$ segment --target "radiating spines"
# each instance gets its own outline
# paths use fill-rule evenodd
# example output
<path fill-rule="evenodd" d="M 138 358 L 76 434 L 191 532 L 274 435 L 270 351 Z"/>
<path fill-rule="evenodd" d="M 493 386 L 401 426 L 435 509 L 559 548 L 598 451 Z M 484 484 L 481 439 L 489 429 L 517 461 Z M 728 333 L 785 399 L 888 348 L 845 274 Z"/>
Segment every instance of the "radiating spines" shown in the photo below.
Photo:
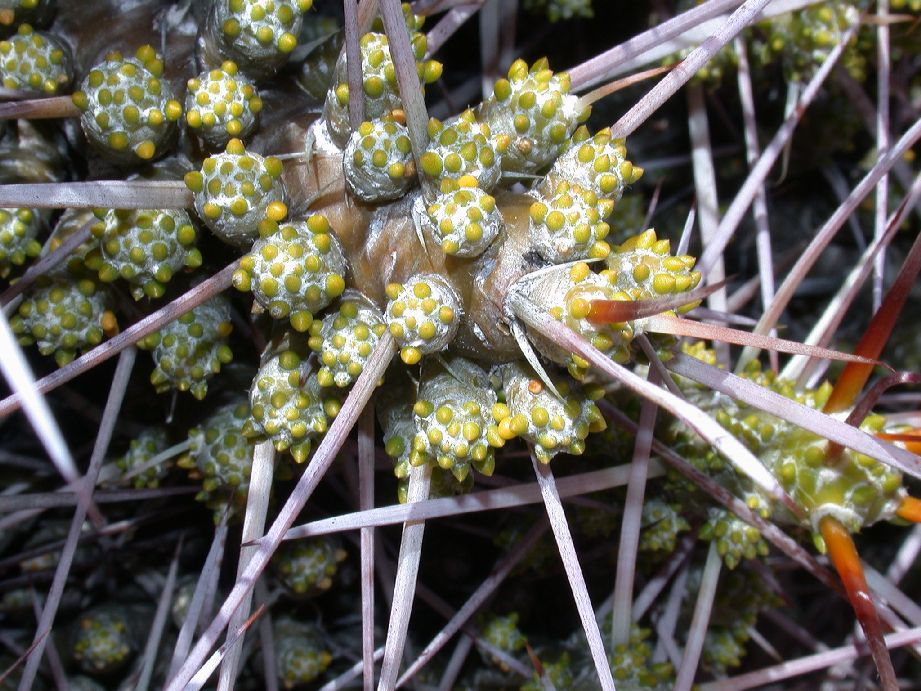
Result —
<path fill-rule="evenodd" d="M 332 653 L 324 643 L 327 638 L 318 626 L 310 623 L 298 621 L 288 617 L 281 617 L 274 620 L 274 655 L 277 677 L 282 686 L 286 689 L 298 688 L 310 683 L 324 673 L 331 663 L 333 658 Z"/>
<path fill-rule="evenodd" d="M 493 136 L 508 136 L 510 144 L 501 155 L 502 170 L 520 173 L 536 173 L 555 160 L 563 151 L 577 126 L 588 117 L 590 110 L 574 95 L 570 94 L 570 80 L 566 73 L 552 73 L 545 58 L 538 60 L 529 68 L 525 60 L 514 61 L 508 72 L 508 78 L 497 81 L 490 97 L 480 105 L 477 117 L 489 126 Z"/>
<path fill-rule="evenodd" d="M 375 346 L 387 328 L 381 311 L 367 298 L 356 290 L 346 290 L 341 297 L 337 311 L 330 313 L 321 321 L 316 321 L 311 325 L 309 347 L 319 354 L 320 368 L 317 375 L 320 385 L 326 387 L 333 386 L 344 388 L 351 386 L 362 371 Z"/>
<path fill-rule="evenodd" d="M 494 198 L 478 186 L 476 178 L 471 175 L 465 175 L 456 180 L 443 178 L 439 192 L 428 206 L 424 215 L 420 215 L 422 223 L 428 226 L 432 235 L 439 241 L 445 254 L 465 258 L 472 258 L 482 255 L 504 228 L 504 221 Z"/>
<path fill-rule="evenodd" d="M 343 157 L 343 166 L 346 182 L 350 191 L 361 200 L 371 204 L 395 199 L 404 195 L 415 182 L 416 172 L 407 129 L 404 125 L 390 118 L 384 118 L 362 123 L 359 128 L 350 135 Z"/>
<path fill-rule="evenodd" d="M 626 363 L 632 359 L 631 345 L 636 333 L 632 321 L 613 324 L 594 323 L 588 319 L 593 300 L 614 300 L 617 292 L 606 277 L 591 271 L 588 264 L 580 262 L 571 265 L 556 267 L 525 276 L 512 288 L 577 333 L 618 363 Z M 529 339 L 541 355 L 559 364 L 566 366 L 571 375 L 577 379 L 582 380 L 588 370 L 588 362 L 532 330 L 527 331 Z"/>
<path fill-rule="evenodd" d="M 455 356 L 446 356 L 443 364 L 427 364 L 419 386 L 418 397 L 413 409 L 416 432 L 413 438 L 409 461 L 414 467 L 426 463 L 435 463 L 443 469 L 449 470 L 460 480 L 466 479 L 471 466 L 486 475 L 491 475 L 495 464 L 493 448 L 504 444 L 492 415 L 497 398 L 490 386 L 487 373 L 470 360 Z"/>
<path fill-rule="evenodd" d="M 232 245 L 246 246 L 258 236 L 260 223 L 266 219 L 275 222 L 281 221 L 287 214 L 285 187 L 281 179 L 283 164 L 276 158 L 247 152 L 240 139 L 230 139 L 224 152 L 205 158 L 201 170 L 186 174 L 185 183 L 194 196 L 195 210 L 204 223 L 221 239 Z"/>
<path fill-rule="evenodd" d="M 196 247 L 197 232 L 187 212 L 181 209 L 167 209 L 119 210 L 111 209 L 99 213 L 100 221 L 92 227 L 93 234 L 99 241 L 100 254 L 98 261 L 90 260 L 91 265 L 98 264 L 99 279 L 107 283 L 122 278 L 130 283 L 132 296 L 137 300 L 145 296 L 152 298 L 163 297 L 167 284 L 177 272 L 184 268 L 196 268 L 202 264 L 201 254 Z"/>
<path fill-rule="evenodd" d="M 310 369 L 301 350 L 292 348 L 284 350 L 268 359 L 260 368 L 250 390 L 251 417 L 244 426 L 244 434 L 253 439 L 270 439 L 278 452 L 289 451 L 297 463 L 304 463 L 309 455 L 312 441 L 325 433 L 331 420 L 338 412 L 340 401 L 336 395 L 320 386 L 316 373 Z"/>
<path fill-rule="evenodd" d="M 116 459 L 115 463 L 124 475 L 139 469 L 144 466 L 159 453 L 165 450 L 169 445 L 169 440 L 166 430 L 160 427 L 148 427 L 141 432 L 136 439 L 131 440 L 129 448 L 125 454 Z M 159 487 L 161 480 L 169 474 L 170 463 L 165 461 L 139 472 L 130 479 L 131 485 L 138 489 Z"/>
<path fill-rule="evenodd" d="M 397 85 L 395 68 L 392 61 L 388 39 L 384 33 L 370 32 L 363 35 L 359 42 L 362 64 L 364 109 L 367 120 L 379 119 L 402 107 Z M 346 59 L 343 51 L 336 68 L 336 77 L 327 95 L 324 111 L 327 127 L 334 140 L 341 144 L 345 143 L 349 135 L 348 104 L 351 97 L 348 84 Z M 424 60 L 427 42 L 425 35 L 417 31 L 421 24 L 421 18 L 409 18 L 410 38 L 421 89 L 437 80 L 442 74 L 442 65 L 434 60 Z"/>
<path fill-rule="evenodd" d="M 188 391 L 197 399 L 202 400 L 207 392 L 207 381 L 221 370 L 221 366 L 232 361 L 232 353 L 226 342 L 233 328 L 230 317 L 230 304 L 226 297 L 218 295 L 166 325 L 159 331 L 146 337 L 139 342 L 138 346 L 151 351 L 156 366 L 150 377 L 151 382 L 159 393 L 171 390 Z"/>
<path fill-rule="evenodd" d="M 208 67 L 217 67 L 226 59 L 236 61 L 243 71 L 256 78 L 269 76 L 286 63 L 297 44 L 303 21 L 303 14 L 313 6 L 313 0 L 212 0 L 209 13 L 201 28 L 199 40 L 199 57 Z"/>
<path fill-rule="evenodd" d="M 240 73 L 235 63 L 229 60 L 223 62 L 220 67 L 206 71 L 187 82 L 188 90 L 185 101 L 186 124 L 212 149 L 223 149 L 232 138 L 246 139 L 255 131 L 263 105 L 254 83 Z"/>
<path fill-rule="evenodd" d="M 137 644 L 132 635 L 128 618 L 120 608 L 110 607 L 100 607 L 82 614 L 76 622 L 72 650 L 72 655 L 82 670 L 90 674 L 100 675 L 113 673 L 125 666 L 134 654 Z"/>
<path fill-rule="evenodd" d="M 303 220 L 280 223 L 267 222 L 260 225 L 260 238 L 254 243 L 251 251 L 240 261 L 240 267 L 233 276 L 234 285 L 240 290 L 251 291 L 255 300 L 275 319 L 289 319 L 295 331 L 304 332 L 310 328 L 314 313 L 325 307 L 342 294 L 345 288 L 346 262 L 342 247 L 325 216 L 314 214 Z"/>
<path fill-rule="evenodd" d="M 108 54 L 105 60 L 92 69 L 72 97 L 74 104 L 82 111 L 81 124 L 88 140 L 105 155 L 121 162 L 132 163 L 151 160 L 165 154 L 176 134 L 176 123 L 182 115 L 182 105 L 174 97 L 168 82 L 163 78 L 163 61 L 151 46 L 145 45 L 138 49 L 133 57 L 125 57 L 117 51 Z"/>
<path fill-rule="evenodd" d="M 689 255 L 671 255 L 669 239 L 659 239 L 652 228 L 625 240 L 622 244 L 614 247 L 605 262 L 607 269 L 601 273 L 607 277 L 615 290 L 634 300 L 648 299 L 682 293 L 696 288 L 701 279 L 701 272 L 693 269 L 697 259 Z M 697 304 L 691 303 L 678 311 L 687 311 Z M 622 294 L 615 299 L 625 299 Z"/>
<path fill-rule="evenodd" d="M 614 207 L 614 201 L 607 199 L 599 199 L 596 193 L 562 179 L 549 194 L 537 194 L 538 198 L 529 209 L 530 220 L 529 235 L 531 245 L 548 263 L 559 264 L 576 260 L 605 258 L 610 252 L 610 246 L 605 240 L 610 231 L 610 226 L 604 221 Z"/>
<path fill-rule="evenodd" d="M 38 241 L 37 237 L 42 227 L 42 219 L 35 210 L 26 208 L 0 208 L 0 278 L 6 278 L 10 273 L 13 267 L 21 266 L 29 260 L 38 256 L 41 251 L 41 245 Z"/>
<path fill-rule="evenodd" d="M 626 159 L 627 152 L 624 140 L 613 138 L 609 129 L 602 129 L 592 137 L 584 126 L 575 132 L 566 149 L 555 161 L 540 186 L 541 191 L 545 194 L 552 192 L 560 181 L 566 181 L 596 194 L 599 199 L 607 199 L 618 202 L 623 193 L 625 186 L 635 183 L 642 176 L 643 170 Z"/>
<path fill-rule="evenodd" d="M 73 65 L 69 50 L 66 45 L 52 34 L 36 31 L 28 24 L 21 24 L 15 35 L 6 40 L 0 42 L 0 80 L 5 88 L 40 92 L 46 95 L 54 95 L 64 91 L 69 87 L 73 77 Z"/>
<path fill-rule="evenodd" d="M 486 192 L 491 192 L 498 183 L 501 176 L 500 156 L 505 153 L 510 141 L 510 135 L 493 136 L 487 123 L 476 121 L 474 110 L 467 110 L 448 121 L 442 122 L 434 118 L 429 121 L 428 132 L 430 139 L 429 147 L 420 159 L 425 175 L 437 182 L 445 178 L 456 179 L 467 174 L 476 179 L 478 186 Z"/>
<path fill-rule="evenodd" d="M 246 402 L 238 401 L 220 407 L 199 425 L 189 430 L 190 451 L 177 462 L 180 466 L 194 472 L 201 480 L 202 489 L 196 497 L 214 511 L 216 519 L 225 508 L 238 510 L 245 506 L 252 466 L 254 445 L 242 432 L 244 424 L 249 417 L 249 407 Z"/>
<path fill-rule="evenodd" d="M 340 563 L 345 560 L 347 554 L 335 537 L 314 538 L 283 543 L 271 561 L 281 581 L 287 589 L 297 596 L 316 596 L 328 590 L 332 587 Z"/>
<path fill-rule="evenodd" d="M 17 313 L 10 321 L 12 329 L 23 345 L 36 344 L 43 355 L 53 355 L 59 366 L 63 366 L 72 361 L 78 352 L 87 350 L 101 343 L 105 335 L 113 333 L 117 327 L 114 314 L 108 309 L 108 297 L 102 288 L 90 279 L 53 278 L 31 292 L 20 305 Z"/>
<path fill-rule="evenodd" d="M 495 371 L 505 402 L 496 407 L 493 412 L 499 423 L 498 428 L 500 436 L 507 439 L 517 435 L 533 445 L 534 453 L 540 462 L 547 463 L 558 453 L 581 454 L 585 448 L 585 440 L 591 432 L 602 431 L 606 426 L 600 411 L 592 401 L 596 393 L 590 394 L 574 383 L 567 382 L 562 378 L 554 383 L 562 398 L 550 391 L 532 371 L 521 363 L 514 362 L 499 366 Z"/>
<path fill-rule="evenodd" d="M 389 299 L 385 311 L 385 320 L 392 335 L 401 348 L 400 356 L 408 364 L 416 364 L 423 356 L 444 350 L 455 336 L 463 314 L 461 301 L 455 290 L 444 278 L 436 274 L 417 274 L 402 284 L 392 283 L 387 286 L 386 292 Z"/>

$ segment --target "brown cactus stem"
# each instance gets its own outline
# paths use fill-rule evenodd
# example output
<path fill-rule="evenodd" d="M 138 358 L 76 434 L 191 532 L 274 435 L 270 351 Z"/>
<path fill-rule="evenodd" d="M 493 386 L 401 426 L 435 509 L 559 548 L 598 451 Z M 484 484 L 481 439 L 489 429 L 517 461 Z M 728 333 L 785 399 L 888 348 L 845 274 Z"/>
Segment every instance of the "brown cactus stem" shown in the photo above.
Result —
<path fill-rule="evenodd" d="M 865 634 L 880 677 L 882 688 L 888 691 L 894 691 L 899 688 L 887 647 L 883 638 L 882 625 L 868 586 L 860 559 L 850 533 L 838 520 L 830 516 L 826 516 L 820 520 L 820 530 L 828 549 L 829 556 L 841 579 L 850 602 Z"/>
<path fill-rule="evenodd" d="M 921 500 L 911 496 L 906 496 L 902 501 L 896 512 L 899 518 L 915 523 L 921 523 Z"/>
<path fill-rule="evenodd" d="M 464 317 L 452 346 L 459 354 L 476 359 L 488 358 L 494 363 L 518 358 L 518 347 L 508 331 L 503 307 L 506 294 L 517 278 L 543 265 L 529 253 L 529 209 L 534 199 L 521 194 L 501 193 L 495 197 L 506 227 L 482 256 L 470 259 L 447 256 L 437 241 L 423 230 L 422 245 L 412 218 L 413 205 L 419 194 L 415 192 L 394 203 L 378 206 L 362 204 L 348 194 L 341 171 L 341 153 L 325 151 L 320 155 L 315 154 L 307 166 L 298 166 L 285 181 L 289 189 L 298 189 L 305 198 L 316 197 L 310 212 L 325 215 L 342 243 L 350 268 L 346 281 L 348 285 L 360 286 L 363 293 L 381 308 L 387 303 L 385 289 L 388 283 L 402 283 L 416 273 L 437 273 L 448 281 L 463 301 Z"/>

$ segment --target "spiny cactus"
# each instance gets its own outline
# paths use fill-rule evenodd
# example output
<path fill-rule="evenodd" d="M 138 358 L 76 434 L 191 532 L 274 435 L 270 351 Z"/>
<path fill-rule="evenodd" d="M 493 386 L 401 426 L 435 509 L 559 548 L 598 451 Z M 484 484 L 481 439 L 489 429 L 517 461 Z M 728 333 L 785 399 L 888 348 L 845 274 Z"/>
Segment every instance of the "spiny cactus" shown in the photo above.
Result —
<path fill-rule="evenodd" d="M 500 650 L 513 656 L 523 651 L 527 644 L 527 639 L 518 627 L 519 617 L 517 611 L 504 616 L 497 615 L 490 617 L 482 628 L 481 633 L 484 639 Z M 509 672 L 508 665 L 498 658 L 490 656 L 485 656 L 488 662 L 497 666 L 504 672 Z"/>
<path fill-rule="evenodd" d="M 434 118 L 429 121 L 428 132 L 430 139 L 429 147 L 421 158 L 421 165 L 425 174 L 434 180 L 455 179 L 465 176 L 473 176 L 479 188 L 486 192 L 492 191 L 499 182 L 501 176 L 500 157 L 509 147 L 510 135 L 493 136 L 487 123 L 477 121 L 475 112 L 468 109 L 454 118 L 444 123 Z"/>
<path fill-rule="evenodd" d="M 81 124 L 88 140 L 109 157 L 125 163 L 150 160 L 165 154 L 177 132 L 176 123 L 182 115 L 182 105 L 174 97 L 169 82 L 163 79 L 163 60 L 150 45 L 145 45 L 138 49 L 133 57 L 125 57 L 117 50 L 107 54 L 105 60 L 88 72 L 79 89 L 72 96 L 74 104 L 82 111 Z"/>

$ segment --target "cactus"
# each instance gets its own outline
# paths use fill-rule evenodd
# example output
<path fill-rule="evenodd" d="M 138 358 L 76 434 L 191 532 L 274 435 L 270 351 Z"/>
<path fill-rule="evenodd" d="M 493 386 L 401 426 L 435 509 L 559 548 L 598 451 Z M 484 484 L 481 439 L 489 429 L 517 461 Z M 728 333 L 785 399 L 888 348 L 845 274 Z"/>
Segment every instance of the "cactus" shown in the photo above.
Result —
<path fill-rule="evenodd" d="M 207 71 L 188 81 L 188 89 L 185 102 L 185 114 L 187 125 L 213 149 L 223 149 L 232 138 L 247 139 L 258 127 L 258 118 L 263 105 L 254 84 L 244 76 L 239 74 L 235 63 L 229 60 L 222 63 L 219 68 Z"/>
<path fill-rule="evenodd" d="M 21 24 L 13 37 L 0 43 L 0 80 L 5 88 L 38 91 L 50 96 L 68 88 L 73 77 L 73 68 L 69 52 L 65 44 L 51 34 L 36 31 L 28 24 Z"/>
<path fill-rule="evenodd" d="M 41 230 L 41 218 L 37 212 L 31 209 L 0 209 L 0 278 L 6 278 L 10 273 L 13 267 L 22 266 L 26 261 L 39 255 L 41 247 L 36 238 Z"/>

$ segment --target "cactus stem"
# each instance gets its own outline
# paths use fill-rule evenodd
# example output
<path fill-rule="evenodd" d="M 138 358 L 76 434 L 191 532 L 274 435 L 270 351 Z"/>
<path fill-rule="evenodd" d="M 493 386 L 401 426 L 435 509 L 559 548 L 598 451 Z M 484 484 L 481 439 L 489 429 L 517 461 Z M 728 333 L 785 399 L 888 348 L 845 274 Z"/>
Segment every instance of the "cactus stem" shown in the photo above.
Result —
<path fill-rule="evenodd" d="M 883 638 L 882 626 L 865 577 L 862 565 L 851 535 L 839 521 L 831 516 L 826 516 L 820 520 L 820 531 L 827 546 L 830 558 L 840 576 L 850 602 L 867 638 L 884 689 L 888 691 L 897 689 L 898 685 L 887 647 Z"/>

